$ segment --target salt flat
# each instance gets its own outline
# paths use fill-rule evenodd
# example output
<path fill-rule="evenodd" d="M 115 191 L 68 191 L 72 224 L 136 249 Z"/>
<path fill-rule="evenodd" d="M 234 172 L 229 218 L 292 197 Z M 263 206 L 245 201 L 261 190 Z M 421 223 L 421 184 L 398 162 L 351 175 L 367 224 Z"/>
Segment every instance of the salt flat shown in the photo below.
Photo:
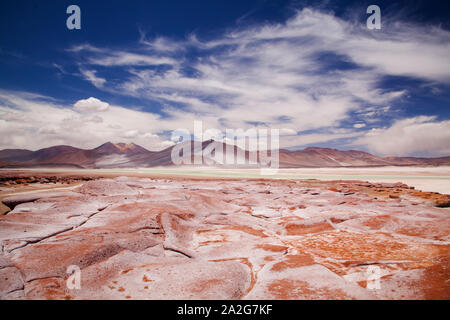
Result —
<path fill-rule="evenodd" d="M 66 174 L 74 173 L 78 174 L 115 176 L 123 174 L 137 176 L 157 176 L 162 175 L 169 176 L 173 175 L 178 176 L 187 176 L 231 178 L 253 178 L 276 179 L 316 179 L 325 181 L 336 180 L 354 180 L 374 182 L 386 182 L 391 183 L 400 182 L 424 191 L 437 192 L 444 194 L 450 194 L 450 166 L 432 167 L 391 167 L 337 168 L 298 168 L 292 169 L 280 168 L 275 175 L 261 175 L 260 169 L 229 169 L 209 167 L 168 167 L 146 168 L 124 169 L 90 169 L 71 170 L 63 169 L 36 169 L 0 170 L 0 174 L 3 172 L 15 171 L 36 172 Z"/>

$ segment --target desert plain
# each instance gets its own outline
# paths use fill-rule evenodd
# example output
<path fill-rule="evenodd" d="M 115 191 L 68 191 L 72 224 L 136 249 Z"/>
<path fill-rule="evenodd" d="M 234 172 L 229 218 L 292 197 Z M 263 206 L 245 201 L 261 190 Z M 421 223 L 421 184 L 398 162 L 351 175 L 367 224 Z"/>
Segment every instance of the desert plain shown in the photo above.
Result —
<path fill-rule="evenodd" d="M 178 169 L 66 170 L 61 169 L 23 170 L 0 170 L 0 199 L 2 203 L 0 221 L 0 299 L 450 299 L 450 210 L 450 171 L 448 167 L 386 167 L 381 168 L 281 169 L 276 176 L 260 176 L 256 170 Z M 69 285 L 71 265 L 80 270 L 80 286 L 75 288 Z"/>

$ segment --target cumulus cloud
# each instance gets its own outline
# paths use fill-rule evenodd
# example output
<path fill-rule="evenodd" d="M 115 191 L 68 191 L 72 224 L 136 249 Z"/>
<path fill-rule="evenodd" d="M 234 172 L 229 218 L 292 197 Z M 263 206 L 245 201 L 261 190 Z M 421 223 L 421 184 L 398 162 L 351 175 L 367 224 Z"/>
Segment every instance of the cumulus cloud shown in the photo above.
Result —
<path fill-rule="evenodd" d="M 361 137 L 356 140 L 353 144 L 359 146 L 367 146 L 370 151 L 380 154 L 387 155 L 421 155 L 425 156 L 434 155 L 439 155 L 448 156 L 450 153 L 450 120 L 442 121 L 437 121 L 436 117 L 428 116 L 419 116 L 395 121 L 391 127 L 378 129 L 373 129 Z"/>
<path fill-rule="evenodd" d="M 78 101 L 74 104 L 74 109 L 75 109 L 81 112 L 103 112 L 109 109 L 109 104 L 98 99 L 93 97 L 91 97 L 87 99 L 82 99 Z"/>
<path fill-rule="evenodd" d="M 124 133 L 124 137 L 127 138 L 136 138 L 139 134 L 138 130 L 129 130 Z"/>
<path fill-rule="evenodd" d="M 158 133 L 168 129 L 166 128 L 172 125 L 160 121 L 160 116 L 156 114 L 133 110 L 118 106 L 112 105 L 92 97 L 88 99 L 78 101 L 73 108 L 42 96 L 25 93 L 0 90 L 0 149 L 9 148 L 21 148 L 34 150 L 55 145 L 70 145 L 82 148 L 94 148 L 108 141 L 121 142 L 133 142 L 152 150 L 161 150 L 172 143 Z M 91 113 L 101 111 L 101 117 Z"/>

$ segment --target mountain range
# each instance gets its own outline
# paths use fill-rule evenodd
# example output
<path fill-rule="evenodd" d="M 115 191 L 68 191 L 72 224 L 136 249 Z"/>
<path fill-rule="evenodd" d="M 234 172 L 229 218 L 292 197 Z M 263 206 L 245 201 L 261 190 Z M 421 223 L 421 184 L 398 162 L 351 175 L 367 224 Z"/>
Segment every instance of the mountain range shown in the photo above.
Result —
<path fill-rule="evenodd" d="M 150 151 L 134 143 L 114 143 L 108 142 L 94 149 L 82 149 L 64 145 L 50 147 L 35 151 L 20 149 L 10 149 L 0 150 L 0 167 L 4 168 L 45 167 L 91 168 L 123 168 L 169 166 L 173 165 L 171 158 L 173 146 L 160 151 Z M 318 167 L 359 167 L 382 166 L 433 166 L 450 165 L 450 156 L 434 158 L 400 157 L 380 157 L 366 152 L 354 150 L 343 151 L 329 148 L 309 147 L 305 149 L 292 151 L 284 149 L 279 150 L 279 157 L 280 167 L 285 168 Z M 214 141 L 210 140 L 202 142 L 201 148 L 206 149 Z M 243 151 L 247 160 L 250 156 L 251 151 Z M 234 146 L 235 155 L 238 147 Z"/>

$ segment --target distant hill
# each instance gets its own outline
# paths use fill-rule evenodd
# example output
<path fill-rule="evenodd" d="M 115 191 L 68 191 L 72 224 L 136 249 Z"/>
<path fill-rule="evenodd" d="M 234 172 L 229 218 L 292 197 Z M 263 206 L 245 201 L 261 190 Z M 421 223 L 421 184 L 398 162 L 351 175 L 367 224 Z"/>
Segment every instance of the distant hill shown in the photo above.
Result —
<path fill-rule="evenodd" d="M 73 166 L 81 168 L 98 168 L 97 162 L 103 163 L 112 157 L 120 157 L 126 160 L 130 157 L 141 155 L 148 155 L 153 153 L 146 149 L 133 143 L 128 144 L 122 143 L 115 144 L 108 142 L 94 149 L 81 149 L 70 146 L 63 145 L 46 148 L 35 151 L 9 149 L 0 151 L 0 161 L 3 162 L 0 166 L 6 167 L 16 167 L 21 166 L 25 167 L 50 166 Z"/>
<path fill-rule="evenodd" d="M 123 168 L 169 166 L 173 165 L 171 158 L 172 146 L 160 151 L 150 151 L 134 143 L 114 143 L 108 142 L 94 149 L 81 149 L 65 145 L 55 146 L 34 151 L 19 149 L 10 149 L 0 150 L 0 167 L 62 167 L 85 168 Z M 293 151 L 283 149 L 279 151 L 280 168 L 323 167 L 356 167 L 391 166 L 435 166 L 450 165 L 450 157 L 428 158 L 404 157 L 379 157 L 366 152 L 355 150 L 344 151 L 330 148 L 309 147 L 305 149 Z M 247 161 L 253 154 L 249 151 L 241 150 L 234 146 L 229 146 L 233 149 L 236 156 L 240 150 Z M 212 140 L 202 142 L 201 149 L 211 148 L 211 143 L 219 143 Z M 193 144 L 191 147 L 192 155 L 194 150 Z M 193 154 L 190 160 L 194 160 Z"/>
<path fill-rule="evenodd" d="M 280 150 L 280 164 L 284 167 L 353 167 L 358 166 L 362 167 L 369 166 L 399 166 L 420 165 L 431 166 L 450 165 L 450 157 L 430 158 L 400 157 L 379 157 L 366 152 L 355 150 L 341 151 L 341 150 L 326 148 L 310 147 L 303 150 L 292 151 L 286 150 Z"/>

